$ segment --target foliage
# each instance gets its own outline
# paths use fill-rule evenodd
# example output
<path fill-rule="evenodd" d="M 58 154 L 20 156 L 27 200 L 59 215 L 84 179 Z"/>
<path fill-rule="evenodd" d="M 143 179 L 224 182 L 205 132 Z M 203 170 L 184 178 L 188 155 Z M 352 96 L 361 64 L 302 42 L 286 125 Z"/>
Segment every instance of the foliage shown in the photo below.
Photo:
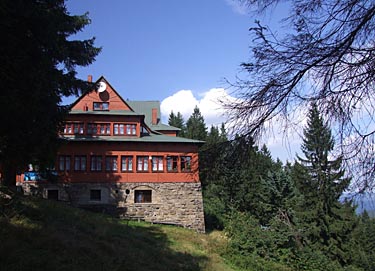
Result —
<path fill-rule="evenodd" d="M 168 125 L 175 127 L 180 128 L 180 130 L 178 133 L 179 136 L 184 137 L 186 133 L 186 127 L 183 118 L 182 114 L 179 111 L 176 116 L 173 111 L 171 111 L 168 121 Z"/>
<path fill-rule="evenodd" d="M 206 140 L 207 134 L 207 130 L 205 123 L 204 118 L 201 114 L 200 110 L 196 105 L 192 114 L 189 118 L 186 123 L 186 137 L 188 138 L 205 141 Z"/>
<path fill-rule="evenodd" d="M 261 14 L 280 8 L 288 9 L 289 13 L 280 22 L 282 30 L 269 28 L 258 21 L 250 29 L 252 36 L 252 43 L 250 47 L 252 54 L 249 61 L 241 65 L 246 76 L 233 84 L 237 89 L 238 102 L 229 101 L 224 103 L 229 110 L 230 120 L 237 133 L 259 136 L 265 127 L 269 126 L 270 120 L 275 120 L 286 129 L 292 126 L 313 100 L 317 103 L 327 119 L 336 122 L 335 136 L 337 139 L 347 167 L 351 169 L 361 189 L 371 188 L 374 184 L 374 158 L 372 145 L 375 139 L 374 123 L 375 99 L 373 84 L 375 77 L 373 70 L 375 48 L 373 42 L 375 35 L 374 27 L 375 21 L 375 2 L 362 0 L 334 0 L 312 1 L 308 0 L 294 1 L 266 0 L 259 1 L 247 0 L 238 0 Z M 350 159 L 353 155 L 356 159 Z"/>
<path fill-rule="evenodd" d="M 360 267 L 364 270 L 373 271 L 375 270 L 375 218 L 370 218 L 366 211 L 361 215 L 358 226 L 353 233 L 353 240 L 352 249 L 353 261 L 355 265 Z"/>
<path fill-rule="evenodd" d="M 15 183 L 15 171 L 24 169 L 27 163 L 36 163 L 42 166 L 50 166 L 53 161 L 58 143 L 57 135 L 67 107 L 60 106 L 62 96 L 78 95 L 80 92 L 88 90 L 89 84 L 76 78 L 75 67 L 86 66 L 92 63 L 101 49 L 94 47 L 94 38 L 81 41 L 72 39 L 71 36 L 82 30 L 90 21 L 87 15 L 73 16 L 68 13 L 63 0 L 52 1 L 44 0 L 4 0 L 1 5 L 0 12 L 0 29 L 3 41 L 0 46 L 0 61 L 2 65 L 0 72 L 0 78 L 3 85 L 0 95 L 0 104 L 2 120 L 0 131 L 0 164 L 2 164 L 5 181 L 9 184 Z"/>
<path fill-rule="evenodd" d="M 307 126 L 304 130 L 304 136 L 301 148 L 305 158 L 299 157 L 295 164 L 293 173 L 294 181 L 302 197 L 302 198 L 295 207 L 299 217 L 299 224 L 304 228 L 303 241 L 304 246 L 312 248 L 317 251 L 322 251 L 327 257 L 343 266 L 350 264 L 352 260 L 349 252 L 351 244 L 350 235 L 356 225 L 354 210 L 350 202 L 342 203 L 338 200 L 350 183 L 350 178 L 345 177 L 345 172 L 341 168 L 342 161 L 340 157 L 336 159 L 330 158 L 331 153 L 334 148 L 334 142 L 329 128 L 321 116 L 316 105 L 312 104 L 308 116 Z"/>

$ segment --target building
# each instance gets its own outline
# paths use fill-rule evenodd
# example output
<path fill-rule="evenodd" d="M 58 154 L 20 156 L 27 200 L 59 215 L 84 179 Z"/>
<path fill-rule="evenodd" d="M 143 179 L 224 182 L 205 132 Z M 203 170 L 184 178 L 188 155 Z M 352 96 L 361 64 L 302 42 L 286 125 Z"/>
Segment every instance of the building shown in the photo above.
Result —
<path fill-rule="evenodd" d="M 56 178 L 44 177 L 32 168 L 20 176 L 19 183 L 27 194 L 37 190 L 46 198 L 68 201 L 75 205 L 88 208 L 104 208 L 114 211 L 122 217 L 140 219 L 155 223 L 173 224 L 194 229 L 200 232 L 204 232 L 204 220 L 202 194 L 198 165 L 198 148 L 204 142 L 178 137 L 178 128 L 162 124 L 160 118 L 160 103 L 156 101 L 137 102 L 124 100 L 103 76 L 95 83 L 97 89 L 83 95 L 74 102 L 61 133 L 62 144 L 57 154 L 56 165 Z"/>

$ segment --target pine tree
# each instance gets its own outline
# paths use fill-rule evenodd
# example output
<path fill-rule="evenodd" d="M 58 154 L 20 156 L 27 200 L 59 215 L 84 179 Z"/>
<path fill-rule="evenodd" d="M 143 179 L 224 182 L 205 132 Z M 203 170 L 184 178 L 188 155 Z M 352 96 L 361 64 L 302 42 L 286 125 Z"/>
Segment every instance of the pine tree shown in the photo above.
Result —
<path fill-rule="evenodd" d="M 306 229 L 305 242 L 311 245 L 316 249 L 322 250 L 327 256 L 341 264 L 346 264 L 350 258 L 347 254 L 346 241 L 350 232 L 354 226 L 354 211 L 349 204 L 343 204 L 339 202 L 339 198 L 350 183 L 350 178 L 345 177 L 345 171 L 341 168 L 342 158 L 330 159 L 331 152 L 334 150 L 334 141 L 332 137 L 330 129 L 321 116 L 316 105 L 312 104 L 308 116 L 307 126 L 304 130 L 304 136 L 301 148 L 305 158 L 298 157 L 294 167 L 293 174 L 295 182 L 303 198 L 299 205 L 300 218 Z"/>
<path fill-rule="evenodd" d="M 178 136 L 183 137 L 185 137 L 186 133 L 186 128 L 182 114 L 179 111 L 176 116 L 172 110 L 169 116 L 168 125 L 175 127 L 180 128 L 180 131 L 178 132 Z"/>
<path fill-rule="evenodd" d="M 194 111 L 186 123 L 186 137 L 188 138 L 200 140 L 206 140 L 207 134 L 207 129 L 205 123 L 204 118 L 201 114 L 200 109 L 196 106 L 195 105 Z"/>

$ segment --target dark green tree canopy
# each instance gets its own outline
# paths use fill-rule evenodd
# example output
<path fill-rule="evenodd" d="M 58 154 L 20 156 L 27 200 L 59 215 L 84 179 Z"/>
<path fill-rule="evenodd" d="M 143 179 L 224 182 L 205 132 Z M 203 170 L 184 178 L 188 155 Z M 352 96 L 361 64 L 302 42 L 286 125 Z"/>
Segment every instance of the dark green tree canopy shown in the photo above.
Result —
<path fill-rule="evenodd" d="M 303 200 L 301 200 L 297 209 L 300 213 L 300 221 L 304 223 L 306 229 L 304 237 L 306 242 L 310 242 L 316 249 L 322 249 L 332 259 L 343 265 L 349 261 L 348 248 L 344 248 L 344 244 L 348 239 L 348 235 L 354 227 L 354 220 L 346 218 L 354 216 L 354 209 L 348 204 L 343 204 L 338 200 L 348 186 L 351 179 L 345 176 L 345 172 L 342 168 L 342 161 L 341 157 L 335 159 L 330 156 L 334 148 L 334 142 L 329 128 L 321 116 L 315 103 L 311 105 L 308 117 L 307 127 L 304 130 L 304 134 L 303 143 L 301 147 L 305 158 L 298 157 L 294 170 L 293 176 L 296 184 L 302 196 Z"/>
<path fill-rule="evenodd" d="M 171 126 L 176 127 L 181 129 L 178 134 L 179 136 L 184 137 L 186 133 L 186 128 L 182 114 L 179 111 L 176 115 L 172 110 L 169 116 L 168 123 Z"/>
<path fill-rule="evenodd" d="M 0 31 L 3 41 L 0 46 L 0 78 L 3 86 L 0 92 L 0 112 L 2 124 L 0 128 L 0 163 L 3 167 L 6 180 L 12 183 L 15 170 L 22 170 L 27 163 L 35 162 L 44 165 L 51 164 L 57 144 L 57 135 L 62 121 L 68 108 L 60 106 L 62 96 L 77 95 L 89 89 L 89 83 L 76 78 L 76 66 L 86 66 L 92 63 L 101 49 L 94 47 L 94 38 L 82 41 L 72 39 L 71 36 L 82 30 L 90 21 L 87 15 L 75 16 L 70 15 L 65 6 L 64 0 L 3 0 L 0 6 Z"/>
<path fill-rule="evenodd" d="M 300 184 L 301 189 L 306 191 L 309 190 L 308 192 L 314 201 L 322 201 L 328 210 L 330 205 L 337 201 L 348 186 L 350 182 L 350 178 L 344 177 L 345 171 L 341 168 L 342 164 L 342 158 L 332 159 L 330 156 L 334 148 L 334 141 L 332 137 L 330 129 L 321 116 L 316 105 L 317 104 L 312 104 L 308 116 L 307 126 L 304 130 L 303 142 L 301 148 L 305 158 L 298 157 L 298 162 L 302 168 L 303 173 L 299 179 L 305 181 Z"/>
<path fill-rule="evenodd" d="M 207 130 L 204 118 L 201 113 L 198 107 L 196 105 L 192 114 L 186 123 L 186 137 L 188 138 L 200 140 L 206 140 L 207 134 Z"/>

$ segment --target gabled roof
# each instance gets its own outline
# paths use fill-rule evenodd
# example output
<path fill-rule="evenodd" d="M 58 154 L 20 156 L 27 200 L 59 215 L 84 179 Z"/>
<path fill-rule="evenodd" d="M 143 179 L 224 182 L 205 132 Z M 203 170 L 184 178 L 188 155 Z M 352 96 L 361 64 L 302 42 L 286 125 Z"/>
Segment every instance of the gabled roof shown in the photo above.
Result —
<path fill-rule="evenodd" d="M 97 87 L 100 82 L 106 83 L 106 88 L 104 92 L 94 89 L 83 94 L 71 105 L 69 115 L 106 115 L 129 116 L 140 116 L 141 121 L 143 126 L 149 131 L 149 135 L 144 136 L 144 135 L 139 138 L 115 136 L 116 137 L 106 136 L 85 137 L 69 136 L 63 136 L 64 139 L 78 141 L 98 141 L 102 140 L 115 141 L 132 141 L 155 142 L 203 143 L 202 142 L 195 140 L 178 137 L 174 137 L 161 134 L 162 131 L 179 131 L 179 128 L 167 125 L 161 122 L 160 103 L 159 101 L 125 101 L 105 78 L 102 76 L 93 84 Z M 103 105 L 106 101 L 109 102 L 109 110 L 94 110 L 93 105 L 97 102 Z M 156 119 L 153 124 L 153 110 L 155 120 L 155 110 L 156 112 Z"/>
<path fill-rule="evenodd" d="M 94 86 L 98 86 L 99 83 L 102 82 L 106 83 L 109 88 L 111 92 L 115 94 L 116 98 L 120 100 L 124 105 L 127 109 L 134 112 L 134 111 L 131 107 L 121 96 L 110 83 L 106 80 L 104 76 L 101 76 L 94 84 Z M 91 94 L 91 93 L 96 91 L 96 89 L 95 88 L 90 91 L 88 91 L 80 96 L 70 107 L 71 111 L 82 110 L 83 112 L 83 109 L 81 108 L 76 108 L 79 103 L 86 97 Z"/>

